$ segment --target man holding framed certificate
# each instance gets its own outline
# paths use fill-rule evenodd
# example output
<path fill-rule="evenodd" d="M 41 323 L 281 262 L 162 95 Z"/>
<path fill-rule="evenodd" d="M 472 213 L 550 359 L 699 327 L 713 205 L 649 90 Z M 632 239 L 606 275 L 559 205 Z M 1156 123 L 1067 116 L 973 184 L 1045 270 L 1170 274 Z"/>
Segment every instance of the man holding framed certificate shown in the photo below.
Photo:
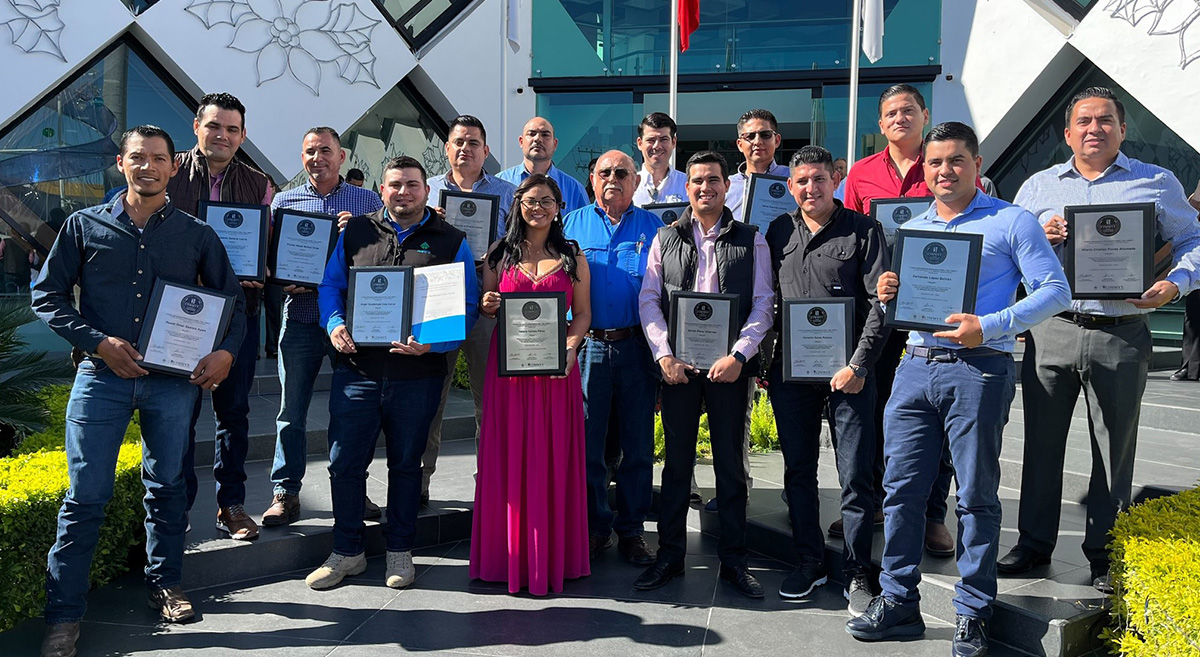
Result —
<path fill-rule="evenodd" d="M 974 313 L 953 313 L 944 319 L 945 331 L 910 331 L 906 354 L 897 371 L 895 384 L 885 412 L 885 539 L 880 582 L 882 593 L 872 600 L 865 613 L 847 622 L 847 631 L 857 639 L 867 641 L 924 634 L 918 591 L 927 499 L 938 472 L 943 444 L 948 440 L 958 481 L 956 514 L 959 520 L 957 564 L 961 578 L 953 602 L 957 616 L 953 647 L 954 655 L 979 655 L 987 652 L 987 623 L 997 591 L 995 560 L 999 545 L 1001 510 L 999 497 L 1001 437 L 1015 391 L 1016 374 L 1013 356 L 1016 335 L 1067 307 L 1069 291 L 1062 269 L 1030 212 L 983 194 L 975 185 L 981 160 L 974 130 L 960 122 L 935 125 L 925 138 L 924 163 L 926 183 L 937 200 L 934 206 L 910 223 L 913 230 L 982 236 L 982 257 L 973 264 L 979 271 Z M 903 288 L 923 283 L 889 270 L 877 282 L 878 299 L 885 304 L 904 304 Z M 920 253 L 935 261 L 949 256 L 927 245 Z M 1016 301 L 1017 286 L 1023 282 L 1029 294 Z"/>
<path fill-rule="evenodd" d="M 721 526 L 718 553 L 721 563 L 719 576 L 746 597 L 761 598 L 764 590 L 747 568 L 746 519 L 747 489 L 743 453 L 750 384 L 758 369 L 758 347 L 771 324 L 774 297 L 769 249 L 761 233 L 737 220 L 724 204 L 729 172 L 723 156 L 707 150 L 690 157 L 686 169 L 690 207 L 677 223 L 659 229 L 650 247 L 639 303 L 641 322 L 663 378 L 661 413 L 666 439 L 666 458 L 662 478 L 657 561 L 633 583 L 636 590 L 657 589 L 684 572 L 690 488 L 702 405 L 707 409 L 717 482 L 717 506 Z M 679 358 L 681 346 L 690 341 L 700 347 L 694 353 L 711 355 L 690 364 Z M 714 343 L 726 347 L 716 352 L 709 350 Z"/>

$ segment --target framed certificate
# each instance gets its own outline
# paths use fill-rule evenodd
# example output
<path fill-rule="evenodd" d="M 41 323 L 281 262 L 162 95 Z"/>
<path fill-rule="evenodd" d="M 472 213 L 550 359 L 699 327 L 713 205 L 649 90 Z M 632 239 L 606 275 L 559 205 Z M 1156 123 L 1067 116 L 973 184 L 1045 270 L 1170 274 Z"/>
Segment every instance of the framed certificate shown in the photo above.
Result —
<path fill-rule="evenodd" d="M 934 201 L 934 197 L 879 198 L 871 200 L 870 214 L 872 218 L 879 222 L 883 230 L 886 244 L 890 247 L 894 244 L 896 231 L 913 218 L 922 215 Z"/>
<path fill-rule="evenodd" d="M 894 250 L 893 269 L 898 275 L 900 283 L 896 298 L 887 304 L 885 324 L 896 328 L 926 331 L 952 330 L 952 326 L 945 323 L 945 317 L 957 313 L 973 313 L 976 299 L 983 239 L 980 234 L 903 230 L 897 232 Z"/>
<path fill-rule="evenodd" d="M 762 174 L 749 174 L 749 180 L 743 202 L 743 213 L 740 221 L 757 226 L 763 235 L 772 221 L 782 214 L 794 212 L 798 206 L 787 188 L 787 177 Z"/>
<path fill-rule="evenodd" d="M 835 298 L 785 299 L 782 303 L 782 329 L 783 381 L 827 384 L 836 372 L 847 366 L 854 351 L 854 322 L 855 316 L 854 299 L 850 297 Z"/>
<path fill-rule="evenodd" d="M 738 295 L 684 292 L 674 292 L 670 295 L 669 342 L 675 357 L 702 371 L 706 371 L 718 360 L 730 354 L 741 328 L 736 322 L 738 315 Z"/>
<path fill-rule="evenodd" d="M 561 375 L 565 373 L 566 365 L 567 302 L 565 292 L 548 293 L 503 293 L 497 317 L 497 349 L 498 375 L 506 377 L 544 375 Z"/>
<path fill-rule="evenodd" d="M 1064 210 L 1068 237 L 1065 244 L 1065 271 L 1074 299 L 1125 299 L 1138 297 L 1155 282 L 1153 265 L 1156 205 L 1152 203 L 1067 206 Z"/>
<path fill-rule="evenodd" d="M 269 261 L 271 271 L 270 282 L 282 285 L 297 285 L 315 289 L 323 279 L 325 266 L 336 244 L 338 233 L 336 216 L 279 208 L 275 212 L 274 229 Z"/>
<path fill-rule="evenodd" d="M 160 280 L 155 283 L 147 312 L 142 320 L 141 349 L 143 360 L 137 364 L 150 371 L 190 377 L 200 360 L 214 351 L 225 335 L 234 309 L 234 297 L 211 289 Z"/>
<path fill-rule="evenodd" d="M 665 225 L 670 224 L 678 220 L 689 206 L 689 203 L 656 203 L 643 206 L 644 209 L 656 215 Z"/>
<path fill-rule="evenodd" d="M 468 245 L 477 260 L 482 260 L 496 235 L 501 200 L 500 196 L 448 190 L 444 189 L 440 191 L 438 205 L 446 211 L 446 221 L 465 232 Z"/>
<path fill-rule="evenodd" d="M 391 347 L 393 341 L 406 342 L 412 330 L 412 302 L 414 281 L 413 268 L 404 266 L 375 266 L 371 267 L 350 267 L 346 309 L 346 325 L 356 345 L 368 347 Z"/>
<path fill-rule="evenodd" d="M 224 246 L 233 269 L 239 280 L 262 282 L 266 281 L 268 242 L 269 206 L 206 201 L 201 200 L 198 207 L 199 218 L 209 224 L 219 236 Z"/>

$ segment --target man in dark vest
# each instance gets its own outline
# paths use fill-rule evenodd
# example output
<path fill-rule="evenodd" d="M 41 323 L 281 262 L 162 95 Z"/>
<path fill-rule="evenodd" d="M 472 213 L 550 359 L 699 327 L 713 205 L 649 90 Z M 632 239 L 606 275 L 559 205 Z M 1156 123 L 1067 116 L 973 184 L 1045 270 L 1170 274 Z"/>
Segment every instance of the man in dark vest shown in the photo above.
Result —
<path fill-rule="evenodd" d="M 168 183 L 167 194 L 176 208 L 205 220 L 198 211 L 200 201 L 270 205 L 273 194 L 270 178 L 237 156 L 245 137 L 245 107 L 237 98 L 227 93 L 214 93 L 202 96 L 193 126 L 198 145 L 174 156 L 179 170 Z M 244 510 L 248 432 L 249 394 L 253 381 L 260 337 L 258 316 L 263 285 L 256 282 L 241 282 L 246 302 L 246 330 L 228 377 L 212 390 L 212 405 L 216 420 L 213 468 L 218 509 L 216 527 L 236 540 L 252 540 L 258 538 L 259 528 Z M 187 492 L 187 510 L 191 510 L 197 494 L 198 484 L 195 469 L 195 426 L 201 412 L 201 398 L 197 396 L 191 415 L 188 446 L 183 466 Z"/>
<path fill-rule="evenodd" d="M 663 378 L 661 413 L 666 445 L 665 467 L 662 474 L 658 558 L 634 583 L 635 590 L 657 589 L 683 573 L 686 548 L 686 524 L 698 429 L 702 407 L 707 409 L 716 478 L 720 534 L 718 553 L 721 562 L 720 577 L 746 597 L 763 598 L 763 589 L 746 567 L 746 509 L 748 490 L 742 455 L 746 418 L 748 387 L 758 370 L 757 352 L 765 332 L 771 327 L 774 297 L 770 253 L 765 240 L 752 225 L 738 222 L 724 205 L 729 173 L 725 159 L 713 151 L 704 151 L 691 156 L 686 167 L 689 207 L 678 221 L 659 229 L 650 247 L 639 303 L 641 323 Z M 677 292 L 735 294 L 737 301 L 733 325 L 741 327 L 729 353 L 710 363 L 687 363 L 676 357 L 677 347 L 668 332 L 672 295 Z"/>
<path fill-rule="evenodd" d="M 365 571 L 365 528 L 363 522 L 367 466 L 371 461 L 381 428 L 385 438 L 388 466 L 387 521 L 384 531 L 386 546 L 386 585 L 395 589 L 410 585 L 416 576 L 412 556 L 421 492 L 421 459 L 448 370 L 445 354 L 458 348 L 462 340 L 421 345 L 411 334 L 390 347 L 357 347 L 345 320 L 350 266 L 426 266 L 463 263 L 465 299 L 463 336 L 468 335 L 476 319 L 479 294 L 474 259 L 463 233 L 426 207 L 429 190 L 424 167 L 412 157 L 400 156 L 384 164 L 380 192 L 385 208 L 368 215 L 352 217 L 340 236 L 318 291 L 321 321 L 338 353 L 330 394 L 330 474 L 334 517 L 333 554 L 305 580 L 315 590 L 335 587 L 344 577 Z"/>

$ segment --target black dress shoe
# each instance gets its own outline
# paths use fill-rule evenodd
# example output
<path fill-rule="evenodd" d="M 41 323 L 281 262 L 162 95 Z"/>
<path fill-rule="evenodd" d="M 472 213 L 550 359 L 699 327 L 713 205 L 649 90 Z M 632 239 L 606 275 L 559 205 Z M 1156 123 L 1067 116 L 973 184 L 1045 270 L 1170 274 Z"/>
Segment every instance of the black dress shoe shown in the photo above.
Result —
<path fill-rule="evenodd" d="M 1036 567 L 1051 564 L 1051 556 L 1040 554 L 1020 546 L 1015 546 L 1004 556 L 997 561 L 997 571 L 1002 574 L 1017 574 L 1026 572 Z"/>
<path fill-rule="evenodd" d="M 986 621 L 957 614 L 956 619 L 956 629 L 952 644 L 952 657 L 985 657 L 988 653 L 988 643 Z"/>
<path fill-rule="evenodd" d="M 875 641 L 898 637 L 912 637 L 924 635 L 925 626 L 918 604 L 902 606 L 888 599 L 883 594 L 874 598 L 868 606 L 866 613 L 847 622 L 846 631 L 856 639 L 864 641 Z"/>
<path fill-rule="evenodd" d="M 659 588 L 668 583 L 671 579 L 684 575 L 684 566 L 682 561 L 677 562 L 660 559 L 641 574 L 633 584 L 633 588 L 638 591 L 647 591 Z"/>
<path fill-rule="evenodd" d="M 611 547 L 612 543 L 611 536 L 589 536 L 589 560 L 594 561 L 601 552 Z"/>
<path fill-rule="evenodd" d="M 631 564 L 638 566 L 648 566 L 654 563 L 656 558 L 654 551 L 650 550 L 647 546 L 642 535 L 634 535 L 630 536 L 620 537 L 618 541 L 618 552 L 621 557 Z"/>
<path fill-rule="evenodd" d="M 721 565 L 719 572 L 720 579 L 730 584 L 739 593 L 749 598 L 760 599 L 764 597 L 764 589 L 757 580 L 744 565 L 734 566 Z"/>

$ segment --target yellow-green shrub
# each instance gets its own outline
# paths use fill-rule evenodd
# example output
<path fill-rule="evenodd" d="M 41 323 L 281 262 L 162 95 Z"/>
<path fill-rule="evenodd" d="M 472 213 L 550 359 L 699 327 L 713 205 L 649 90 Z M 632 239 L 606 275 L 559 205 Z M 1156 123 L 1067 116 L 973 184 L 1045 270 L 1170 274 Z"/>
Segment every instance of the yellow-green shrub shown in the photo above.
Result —
<path fill-rule="evenodd" d="M 777 450 L 779 445 L 773 411 L 765 391 L 759 390 L 751 413 L 751 450 L 763 452 Z M 700 418 L 697 440 L 697 452 L 700 458 L 711 458 L 712 454 L 708 420 L 706 412 Z M 662 461 L 665 457 L 665 436 L 660 415 L 656 413 L 654 438 L 655 444 L 654 456 L 656 461 Z"/>

